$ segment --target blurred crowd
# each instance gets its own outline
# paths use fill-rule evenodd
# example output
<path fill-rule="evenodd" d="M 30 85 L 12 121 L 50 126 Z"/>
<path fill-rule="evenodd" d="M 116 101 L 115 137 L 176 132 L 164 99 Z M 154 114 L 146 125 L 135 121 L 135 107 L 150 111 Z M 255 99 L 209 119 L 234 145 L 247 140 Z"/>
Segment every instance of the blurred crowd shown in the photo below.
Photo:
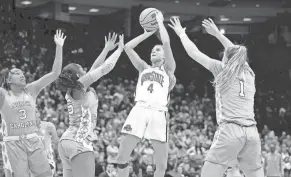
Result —
<path fill-rule="evenodd" d="M 178 82 L 171 93 L 171 102 L 169 108 L 170 117 L 169 122 L 169 155 L 167 175 L 174 177 L 194 177 L 199 176 L 204 157 L 211 144 L 217 125 L 215 119 L 215 100 L 211 83 L 212 76 L 203 68 L 189 59 L 177 38 L 173 37 L 170 32 L 172 46 L 177 65 L 177 78 Z M 289 47 L 290 27 L 286 24 L 275 24 L 277 30 L 274 30 L 274 22 L 272 21 L 263 25 L 270 27 L 259 35 L 254 32 L 246 36 L 227 36 L 234 40 L 245 43 L 249 49 L 249 53 L 251 64 L 257 76 L 257 91 L 255 107 L 255 113 L 262 142 L 263 157 L 270 152 L 270 145 L 274 145 L 277 152 L 281 154 L 283 160 L 284 176 L 289 177 L 291 170 L 291 138 L 290 134 L 291 116 L 291 99 L 289 69 L 291 52 Z M 17 20 L 18 29 L 12 30 L 1 30 L 0 35 L 0 69 L 1 75 L 8 69 L 16 67 L 21 69 L 25 74 L 28 82 L 38 79 L 50 70 L 53 62 L 55 48 L 52 37 L 56 28 L 62 28 L 68 37 L 64 47 L 64 65 L 73 62 L 78 63 L 85 67 L 89 68 L 104 46 L 104 37 L 110 31 L 120 32 L 124 30 L 123 25 L 117 24 L 113 27 L 108 25 L 98 29 L 84 25 L 71 24 L 52 20 L 30 19 L 23 17 Z M 134 104 L 134 93 L 138 73 L 132 66 L 127 57 L 123 54 L 115 69 L 108 75 L 92 86 L 96 91 L 99 98 L 98 119 L 96 131 L 99 138 L 94 144 L 96 162 L 96 176 L 113 177 L 118 150 L 121 127 Z M 41 92 L 37 99 L 37 103 L 42 120 L 51 122 L 56 126 L 58 137 L 62 135 L 68 126 L 68 113 L 63 93 L 56 88 L 55 84 L 51 84 Z M 130 177 L 152 177 L 154 169 L 153 149 L 150 141 L 144 140 L 133 150 L 130 162 Z M 201 33 L 196 32 L 188 35 L 195 41 L 200 49 L 214 58 L 219 58 L 218 51 L 222 49 L 218 42 L 214 42 L 214 39 Z M 136 48 L 137 52 L 148 62 L 150 50 L 158 40 L 153 38 Z M 124 17 L 118 13 L 108 16 L 103 16 L 96 19 L 99 23 Z M 55 146 L 55 159 L 57 163 L 56 176 L 62 176 L 62 165 Z M 132 30 L 143 32 L 140 28 L 133 24 Z M 130 39 L 136 36 L 126 36 L 125 43 Z"/>

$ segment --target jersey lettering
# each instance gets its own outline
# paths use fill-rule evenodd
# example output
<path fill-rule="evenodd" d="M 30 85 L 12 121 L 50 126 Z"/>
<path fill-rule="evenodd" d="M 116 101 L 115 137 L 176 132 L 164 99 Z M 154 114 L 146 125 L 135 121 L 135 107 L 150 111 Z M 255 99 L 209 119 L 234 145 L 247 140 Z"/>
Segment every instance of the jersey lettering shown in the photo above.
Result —
<path fill-rule="evenodd" d="M 153 72 L 143 74 L 141 80 L 141 84 L 142 86 L 144 82 L 147 81 L 154 81 L 158 83 L 163 87 L 164 80 L 164 76 L 160 74 L 155 72 L 156 71 L 151 71 Z"/>
<path fill-rule="evenodd" d="M 239 81 L 240 85 L 240 91 L 239 96 L 244 97 L 245 97 L 245 92 L 244 88 L 245 84 L 244 86 L 244 81 Z"/>
<path fill-rule="evenodd" d="M 20 118 L 20 120 L 26 119 L 27 117 L 26 110 L 22 109 L 20 110 L 19 111 L 20 115 L 21 114 L 19 118 Z"/>
<path fill-rule="evenodd" d="M 12 123 L 10 124 L 10 128 L 13 129 L 25 128 L 30 127 L 36 125 L 36 121 L 34 120 L 30 120 L 32 121 L 20 122 L 16 123 Z"/>

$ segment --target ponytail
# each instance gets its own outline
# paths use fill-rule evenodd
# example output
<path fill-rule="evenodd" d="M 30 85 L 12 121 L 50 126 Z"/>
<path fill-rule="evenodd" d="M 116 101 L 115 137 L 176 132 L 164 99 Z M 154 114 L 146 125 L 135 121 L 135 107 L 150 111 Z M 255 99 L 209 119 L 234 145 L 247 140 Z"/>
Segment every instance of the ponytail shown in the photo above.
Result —
<path fill-rule="evenodd" d="M 79 78 L 77 74 L 78 74 L 77 71 L 79 69 L 75 67 L 79 67 L 75 64 L 68 64 L 63 70 L 59 77 L 56 81 L 56 84 L 57 88 L 63 91 L 74 90 L 72 89 L 78 90 L 82 90 L 84 87 L 82 83 L 78 81 Z"/>
<path fill-rule="evenodd" d="M 3 76 L 3 80 L 1 81 L 3 81 L 1 87 L 2 87 L 6 90 L 10 90 L 10 84 L 8 83 L 8 79 L 10 72 L 10 70 L 9 70 L 5 72 Z"/>
<path fill-rule="evenodd" d="M 225 50 L 225 56 L 229 59 L 225 66 L 224 65 L 223 71 L 218 74 L 213 83 L 214 86 L 216 91 L 224 92 L 228 90 L 233 83 L 237 77 L 239 77 L 246 67 L 247 57 L 247 51 L 246 47 L 242 46 L 237 46 L 239 47 L 231 47 Z"/>

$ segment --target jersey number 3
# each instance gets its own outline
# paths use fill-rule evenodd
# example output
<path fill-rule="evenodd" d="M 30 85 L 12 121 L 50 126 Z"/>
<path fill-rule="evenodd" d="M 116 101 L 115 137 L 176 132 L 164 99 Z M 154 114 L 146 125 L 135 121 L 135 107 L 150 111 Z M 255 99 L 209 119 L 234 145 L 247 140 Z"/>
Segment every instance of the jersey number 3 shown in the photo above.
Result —
<path fill-rule="evenodd" d="M 150 84 L 148 88 L 147 89 L 151 94 L 154 90 L 153 89 L 153 84 Z"/>
<path fill-rule="evenodd" d="M 27 118 L 26 110 L 22 109 L 18 111 L 20 112 L 18 113 L 22 114 L 18 117 L 22 120 Z"/>
<path fill-rule="evenodd" d="M 244 97 L 245 97 L 245 93 L 244 86 L 245 86 L 243 81 L 239 81 L 240 85 L 240 91 L 239 96 Z"/>

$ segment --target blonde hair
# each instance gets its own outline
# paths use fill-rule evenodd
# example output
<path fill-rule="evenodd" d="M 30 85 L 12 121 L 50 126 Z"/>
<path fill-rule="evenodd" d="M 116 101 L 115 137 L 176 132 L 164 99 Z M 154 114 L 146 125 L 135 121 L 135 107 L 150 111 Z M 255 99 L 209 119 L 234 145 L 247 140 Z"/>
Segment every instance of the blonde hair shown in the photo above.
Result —
<path fill-rule="evenodd" d="M 233 83 L 237 77 L 239 77 L 246 67 L 247 57 L 247 50 L 245 46 L 242 46 L 236 45 L 232 47 L 229 47 L 225 50 L 224 55 L 228 60 L 223 69 L 217 76 L 213 82 L 216 91 L 218 91 L 217 89 L 219 89 L 219 91 L 223 92 L 227 91 Z"/>

